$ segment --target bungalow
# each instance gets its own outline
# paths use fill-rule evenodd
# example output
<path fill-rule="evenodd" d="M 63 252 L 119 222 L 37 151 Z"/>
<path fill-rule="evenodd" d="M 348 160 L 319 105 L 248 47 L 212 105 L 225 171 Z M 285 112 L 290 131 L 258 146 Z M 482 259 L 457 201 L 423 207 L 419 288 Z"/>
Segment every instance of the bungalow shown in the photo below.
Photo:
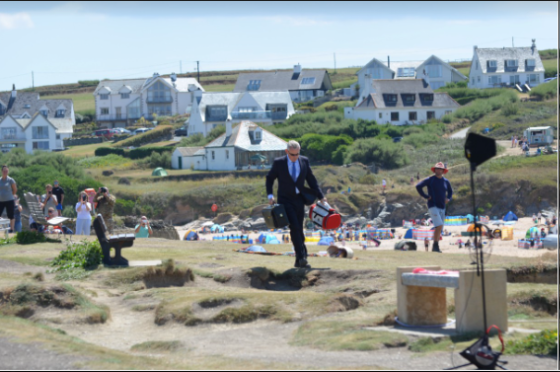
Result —
<path fill-rule="evenodd" d="M 461 106 L 446 93 L 434 93 L 429 84 L 424 79 L 415 79 L 413 80 L 373 80 L 369 89 L 369 93 L 357 107 L 345 107 L 345 119 L 355 119 L 374 120 L 380 124 L 404 125 L 413 124 L 423 124 L 433 119 L 440 120 L 444 115 L 452 113 Z"/>
<path fill-rule="evenodd" d="M 177 148 L 172 155 L 172 169 L 183 169 L 192 168 L 196 170 L 231 171 L 245 169 L 260 169 L 270 167 L 274 159 L 284 155 L 288 143 L 250 121 L 241 121 L 235 128 L 230 120 L 226 124 L 226 133 L 219 137 L 203 148 L 197 147 L 191 147 Z"/>
<path fill-rule="evenodd" d="M 17 92 L 14 85 L 12 92 L 0 93 L 0 148 L 2 152 L 8 152 L 15 148 L 24 148 L 28 154 L 36 150 L 48 151 L 64 149 L 63 140 L 72 137 L 75 119 L 72 99 L 41 99 L 38 93 Z"/>
<path fill-rule="evenodd" d="M 327 91 L 333 89 L 329 75 L 326 70 L 303 70 L 301 65 L 299 64 L 294 66 L 293 71 L 283 71 L 252 73 L 240 73 L 233 91 L 237 93 L 246 92 L 279 92 L 288 91 L 293 102 L 305 102 L 325 95 Z"/>
<path fill-rule="evenodd" d="M 239 93 L 225 92 L 199 93 L 193 104 L 190 117 L 186 123 L 188 130 L 188 135 L 197 133 L 201 133 L 205 136 L 214 128 L 220 125 L 224 125 L 229 118 L 234 124 L 245 120 L 249 120 L 262 125 L 270 125 L 284 122 L 287 119 L 295 112 L 289 93 L 285 91 L 283 92 L 243 92 Z"/>
<path fill-rule="evenodd" d="M 509 86 L 521 89 L 522 85 L 526 90 L 543 83 L 545 70 L 536 46 L 535 39 L 532 39 L 533 43 L 531 47 L 493 48 L 479 48 L 474 45 L 473 57 L 470 70 L 468 87 L 482 89 Z"/>
<path fill-rule="evenodd" d="M 456 69 L 435 55 L 433 55 L 423 61 L 392 61 L 388 58 L 387 63 L 374 58 L 360 70 L 357 72 L 360 96 L 361 99 L 368 94 L 367 90 L 372 80 L 403 79 L 425 79 L 434 91 L 450 82 L 458 82 L 468 80 L 465 76 Z"/>

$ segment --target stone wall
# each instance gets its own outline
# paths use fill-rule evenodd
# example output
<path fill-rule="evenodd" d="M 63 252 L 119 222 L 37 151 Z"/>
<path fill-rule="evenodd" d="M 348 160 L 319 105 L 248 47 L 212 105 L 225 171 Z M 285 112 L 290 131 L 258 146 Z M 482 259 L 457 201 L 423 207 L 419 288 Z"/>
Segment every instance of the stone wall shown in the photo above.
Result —
<path fill-rule="evenodd" d="M 104 142 L 104 138 L 102 137 L 98 137 L 96 138 L 92 138 L 72 139 L 67 139 L 63 140 L 64 147 L 71 146 L 87 145 L 91 144 L 95 144 Z"/>

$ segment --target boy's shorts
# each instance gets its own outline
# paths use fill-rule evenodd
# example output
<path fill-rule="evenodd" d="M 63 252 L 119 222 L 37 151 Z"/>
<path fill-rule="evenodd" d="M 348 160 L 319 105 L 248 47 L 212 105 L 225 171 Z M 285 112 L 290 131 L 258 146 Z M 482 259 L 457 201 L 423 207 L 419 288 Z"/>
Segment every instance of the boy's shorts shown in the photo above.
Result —
<path fill-rule="evenodd" d="M 57 204 L 56 209 L 57 210 L 62 211 L 63 209 L 62 204 Z"/>
<path fill-rule="evenodd" d="M 445 209 L 441 209 L 436 207 L 431 207 L 433 208 L 429 208 L 429 211 L 434 227 L 442 226 L 444 225 L 445 217 Z"/>

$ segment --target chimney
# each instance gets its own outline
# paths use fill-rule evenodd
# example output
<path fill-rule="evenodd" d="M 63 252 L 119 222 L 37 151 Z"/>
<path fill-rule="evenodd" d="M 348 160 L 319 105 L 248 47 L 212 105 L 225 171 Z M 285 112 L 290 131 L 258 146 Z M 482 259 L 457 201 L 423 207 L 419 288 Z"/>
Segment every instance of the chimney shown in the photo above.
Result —
<path fill-rule="evenodd" d="M 232 135 L 232 120 L 231 116 L 228 116 L 226 123 L 226 137 L 228 137 Z"/>
<path fill-rule="evenodd" d="M 473 48 L 473 52 L 477 52 L 475 51 L 479 48 L 475 45 Z"/>
<path fill-rule="evenodd" d="M 159 73 L 155 72 L 153 75 L 154 78 L 159 77 Z"/>
<path fill-rule="evenodd" d="M 294 65 L 294 74 L 300 74 L 302 70 L 302 68 L 300 64 L 299 63 L 296 65 Z"/>
<path fill-rule="evenodd" d="M 532 50 L 532 54 L 534 54 L 536 47 L 536 39 L 532 39 L 532 44 L 531 48 Z"/>
<path fill-rule="evenodd" d="M 177 76 L 173 71 L 170 76 L 172 82 L 176 82 L 177 78 Z"/>
<path fill-rule="evenodd" d="M 388 56 L 387 59 L 387 67 L 390 68 L 390 56 Z"/>
<path fill-rule="evenodd" d="M 17 96 L 17 92 L 15 86 L 15 84 L 13 84 L 13 88 L 11 94 L 11 96 L 14 100 Z"/>

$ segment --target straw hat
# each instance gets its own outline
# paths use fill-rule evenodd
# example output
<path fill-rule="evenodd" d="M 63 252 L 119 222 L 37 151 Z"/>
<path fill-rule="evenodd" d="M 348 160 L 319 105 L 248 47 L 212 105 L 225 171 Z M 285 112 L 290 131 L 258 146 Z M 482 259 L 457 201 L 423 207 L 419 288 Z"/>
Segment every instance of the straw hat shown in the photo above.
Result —
<path fill-rule="evenodd" d="M 431 168 L 432 172 L 436 173 L 435 172 L 435 169 L 442 169 L 445 171 L 443 172 L 444 174 L 448 173 L 448 168 L 447 170 L 442 162 L 438 162 L 435 166 Z"/>

